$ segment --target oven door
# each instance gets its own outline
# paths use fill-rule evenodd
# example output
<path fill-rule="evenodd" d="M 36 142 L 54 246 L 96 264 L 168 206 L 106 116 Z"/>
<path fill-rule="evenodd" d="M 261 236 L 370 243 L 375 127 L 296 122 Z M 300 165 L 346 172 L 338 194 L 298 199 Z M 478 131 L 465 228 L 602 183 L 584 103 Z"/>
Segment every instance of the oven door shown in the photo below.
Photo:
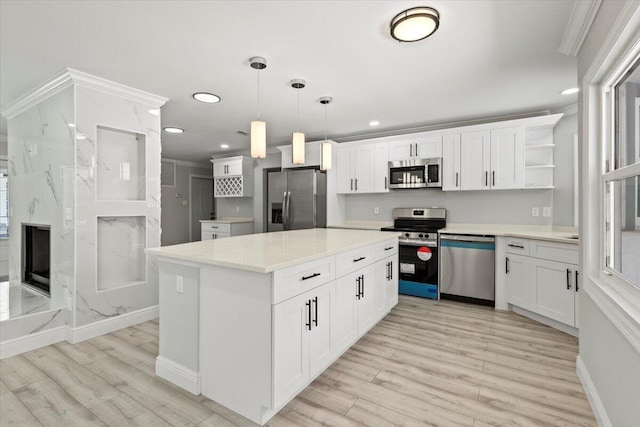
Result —
<path fill-rule="evenodd" d="M 401 243 L 399 246 L 399 267 L 400 272 L 399 289 L 400 294 L 410 295 L 433 299 L 439 299 L 438 284 L 438 248 L 436 242 L 430 243 Z"/>

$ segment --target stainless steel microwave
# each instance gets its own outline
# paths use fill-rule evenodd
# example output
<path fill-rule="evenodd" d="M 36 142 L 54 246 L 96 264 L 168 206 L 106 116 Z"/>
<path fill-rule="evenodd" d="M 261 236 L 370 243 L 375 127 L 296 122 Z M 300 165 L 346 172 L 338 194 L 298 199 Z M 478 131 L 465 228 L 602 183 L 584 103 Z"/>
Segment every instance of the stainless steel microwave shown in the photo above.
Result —
<path fill-rule="evenodd" d="M 389 189 L 395 189 L 435 188 L 442 188 L 442 158 L 430 158 L 426 159 L 414 159 L 389 162 Z"/>

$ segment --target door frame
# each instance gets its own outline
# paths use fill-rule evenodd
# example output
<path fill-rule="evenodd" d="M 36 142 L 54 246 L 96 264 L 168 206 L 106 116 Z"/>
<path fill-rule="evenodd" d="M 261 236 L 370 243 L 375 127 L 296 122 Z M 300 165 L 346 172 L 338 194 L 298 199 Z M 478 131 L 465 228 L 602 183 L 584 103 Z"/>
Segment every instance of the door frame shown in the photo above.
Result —
<path fill-rule="evenodd" d="M 189 180 L 188 184 L 189 198 L 188 214 L 189 234 L 189 242 L 193 242 L 192 229 L 192 225 L 191 221 L 192 217 L 192 182 L 193 178 L 204 179 L 209 179 L 213 181 L 214 177 L 212 176 L 196 174 L 189 174 Z M 215 203 L 215 198 L 212 193 L 213 200 L 214 212 L 217 216 L 217 211 Z"/>

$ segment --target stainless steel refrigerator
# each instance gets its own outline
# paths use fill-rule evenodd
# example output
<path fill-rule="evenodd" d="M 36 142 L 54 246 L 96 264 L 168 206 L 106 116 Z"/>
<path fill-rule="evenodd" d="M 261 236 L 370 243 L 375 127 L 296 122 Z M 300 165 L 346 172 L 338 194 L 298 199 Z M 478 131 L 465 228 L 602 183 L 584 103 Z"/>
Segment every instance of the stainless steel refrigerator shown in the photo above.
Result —
<path fill-rule="evenodd" d="M 303 169 L 301 170 L 287 170 L 279 172 L 271 172 L 267 174 L 267 232 L 326 227 L 326 174 L 318 170 Z"/>

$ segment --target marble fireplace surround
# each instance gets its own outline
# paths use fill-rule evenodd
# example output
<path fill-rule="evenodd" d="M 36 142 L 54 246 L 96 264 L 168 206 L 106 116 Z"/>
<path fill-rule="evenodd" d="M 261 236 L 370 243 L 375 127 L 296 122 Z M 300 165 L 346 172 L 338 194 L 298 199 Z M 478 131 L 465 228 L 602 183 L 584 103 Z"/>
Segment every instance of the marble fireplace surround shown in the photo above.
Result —
<path fill-rule="evenodd" d="M 9 191 L 12 209 L 10 224 L 51 224 L 51 270 L 51 309 L 0 322 L 0 358 L 63 340 L 76 342 L 157 317 L 158 291 L 158 269 L 156 261 L 143 255 L 144 247 L 160 247 L 160 117 L 149 113 L 149 109 L 159 109 L 168 99 L 68 68 L 49 81 L 10 104 L 1 112 L 8 120 Z M 14 226 L 9 238 L 9 286 L 21 286 L 21 235 Z"/>

